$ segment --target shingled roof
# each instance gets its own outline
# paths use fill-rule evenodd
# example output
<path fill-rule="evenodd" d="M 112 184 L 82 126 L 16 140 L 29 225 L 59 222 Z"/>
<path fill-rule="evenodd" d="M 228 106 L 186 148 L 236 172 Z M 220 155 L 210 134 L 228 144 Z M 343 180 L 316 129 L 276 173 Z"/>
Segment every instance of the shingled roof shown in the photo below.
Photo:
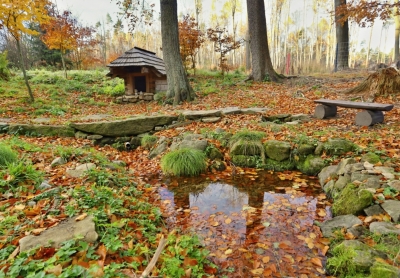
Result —
<path fill-rule="evenodd" d="M 155 53 L 138 47 L 135 47 L 125 52 L 123 55 L 122 55 L 106 66 L 111 68 L 118 67 L 126 67 L 135 66 L 144 67 L 144 66 L 148 67 L 152 67 L 156 70 L 162 75 L 166 75 L 165 65 L 163 60 L 155 55 Z"/>

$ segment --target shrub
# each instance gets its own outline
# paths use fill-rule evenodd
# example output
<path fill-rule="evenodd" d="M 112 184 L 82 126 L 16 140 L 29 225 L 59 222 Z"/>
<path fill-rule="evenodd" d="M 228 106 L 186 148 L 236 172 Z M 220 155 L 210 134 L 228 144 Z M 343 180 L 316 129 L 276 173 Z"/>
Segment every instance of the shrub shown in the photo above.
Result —
<path fill-rule="evenodd" d="M 196 176 L 205 171 L 207 167 L 206 158 L 207 160 L 205 153 L 199 150 L 186 148 L 172 151 L 163 156 L 161 160 L 161 167 L 164 173 L 171 174 L 177 176 Z"/>
<path fill-rule="evenodd" d="M 0 79 L 8 80 L 10 76 L 10 72 L 8 68 L 7 53 L 8 52 L 3 52 L 5 53 L 0 53 Z"/>
<path fill-rule="evenodd" d="M 0 144 L 0 166 L 6 166 L 7 164 L 16 162 L 18 159 L 18 153 L 7 146 L 3 144 Z"/>

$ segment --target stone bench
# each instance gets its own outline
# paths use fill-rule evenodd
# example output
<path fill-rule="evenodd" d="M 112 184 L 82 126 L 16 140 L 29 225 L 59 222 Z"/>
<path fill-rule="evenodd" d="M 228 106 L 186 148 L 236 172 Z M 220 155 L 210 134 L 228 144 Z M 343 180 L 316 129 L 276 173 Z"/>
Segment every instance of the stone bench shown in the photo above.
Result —
<path fill-rule="evenodd" d="M 314 116 L 319 119 L 334 117 L 337 113 L 337 107 L 351 108 L 358 109 L 362 109 L 364 110 L 356 114 L 356 120 L 355 118 L 356 125 L 364 126 L 368 126 L 373 125 L 377 123 L 382 123 L 384 120 L 384 115 L 382 111 L 389 111 L 393 109 L 394 105 L 392 104 L 385 104 L 364 102 L 360 102 L 341 100 L 318 99 L 313 102 L 320 104 L 316 106 Z"/>

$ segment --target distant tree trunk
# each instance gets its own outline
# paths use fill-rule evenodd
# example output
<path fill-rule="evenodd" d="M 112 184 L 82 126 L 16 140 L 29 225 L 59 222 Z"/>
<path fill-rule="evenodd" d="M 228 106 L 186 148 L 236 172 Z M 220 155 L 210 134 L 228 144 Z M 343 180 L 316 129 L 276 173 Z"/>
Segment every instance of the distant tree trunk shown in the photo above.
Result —
<path fill-rule="evenodd" d="M 194 93 L 188 81 L 180 54 L 179 43 L 177 9 L 177 0 L 160 0 L 161 14 L 161 23 L 162 43 L 163 53 L 166 69 L 168 86 L 167 97 L 168 99 L 173 100 L 173 104 L 176 105 L 185 100 L 190 101 L 194 99 Z"/>
<path fill-rule="evenodd" d="M 399 35 L 400 37 L 400 15 L 396 15 L 397 11 L 398 13 L 398 9 L 396 6 L 394 10 L 395 12 L 394 18 L 395 20 L 395 36 L 394 55 L 394 61 L 398 61 L 400 58 L 400 49 L 399 51 L 400 43 L 399 45 L 400 40 Z M 400 1 L 398 0 L 397 1 L 398 4 Z"/>
<path fill-rule="evenodd" d="M 349 61 L 349 31 L 348 20 L 347 20 L 343 23 L 338 22 L 342 16 L 341 14 L 335 14 L 336 29 L 336 33 L 337 51 L 336 55 L 337 61 L 337 68 L 340 69 L 347 69 L 349 66 L 348 59 Z M 336 0 L 334 1 L 335 5 L 335 9 L 336 11 L 339 6 L 346 4 L 346 0 Z"/>
<path fill-rule="evenodd" d="M 246 62 L 246 71 L 250 71 L 251 69 L 251 58 L 250 45 L 250 41 L 249 32 L 247 29 L 246 36 L 245 46 Z"/>
<path fill-rule="evenodd" d="M 20 58 L 20 63 L 21 69 L 23 73 L 24 80 L 28 90 L 30 101 L 30 102 L 34 102 L 34 98 L 33 93 L 30 86 L 26 72 L 25 65 L 25 59 L 24 59 L 20 43 L 20 40 L 17 38 L 15 38 L 18 51 Z"/>
<path fill-rule="evenodd" d="M 271 81 L 277 82 L 280 78 L 278 74 L 275 71 L 272 64 L 268 46 L 267 33 L 265 11 L 264 0 L 247 0 L 248 25 L 250 38 L 250 45 L 252 60 L 252 76 L 255 81 L 263 81 L 267 74 Z"/>

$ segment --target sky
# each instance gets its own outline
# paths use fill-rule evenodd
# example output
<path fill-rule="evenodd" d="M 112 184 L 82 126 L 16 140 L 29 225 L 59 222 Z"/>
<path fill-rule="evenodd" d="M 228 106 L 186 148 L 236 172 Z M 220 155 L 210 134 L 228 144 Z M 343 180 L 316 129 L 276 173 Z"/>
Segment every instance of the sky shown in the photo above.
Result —
<path fill-rule="evenodd" d="M 108 12 L 113 20 L 117 18 L 118 12 L 117 0 L 52 0 L 56 2 L 60 10 L 69 9 L 84 25 L 94 26 L 98 22 L 104 21 Z M 394 29 L 393 24 L 387 32 L 383 32 L 381 37 L 382 22 L 377 22 L 373 28 L 371 48 L 377 47 L 386 48 L 385 50 L 388 51 L 393 48 L 394 42 Z M 194 0 L 182 0 L 178 2 L 178 13 L 182 12 L 186 13 L 193 10 Z M 358 42 L 363 40 L 368 41 L 370 34 L 370 28 L 364 28 L 359 31 L 358 38 Z M 205 11 L 211 7 L 211 0 L 204 0 L 203 7 L 203 18 L 210 14 L 210 12 Z M 153 1 L 157 6 L 160 1 L 155 0 Z M 217 2 L 223 2 L 222 0 Z"/>

